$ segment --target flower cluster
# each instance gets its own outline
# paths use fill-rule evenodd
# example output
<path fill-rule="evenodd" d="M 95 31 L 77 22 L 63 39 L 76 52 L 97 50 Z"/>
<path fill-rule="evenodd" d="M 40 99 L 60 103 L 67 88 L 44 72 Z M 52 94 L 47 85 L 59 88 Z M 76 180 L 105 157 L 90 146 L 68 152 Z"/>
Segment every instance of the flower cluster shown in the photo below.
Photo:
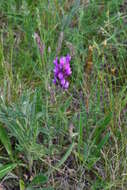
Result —
<path fill-rule="evenodd" d="M 62 56 L 58 61 L 58 57 L 56 57 L 56 58 L 53 63 L 54 63 L 54 81 L 53 79 L 54 84 L 58 84 L 56 83 L 60 84 L 61 87 L 65 89 L 68 89 L 69 85 L 69 83 L 67 79 L 72 73 L 70 65 L 71 56 L 69 54 L 66 56 Z"/>

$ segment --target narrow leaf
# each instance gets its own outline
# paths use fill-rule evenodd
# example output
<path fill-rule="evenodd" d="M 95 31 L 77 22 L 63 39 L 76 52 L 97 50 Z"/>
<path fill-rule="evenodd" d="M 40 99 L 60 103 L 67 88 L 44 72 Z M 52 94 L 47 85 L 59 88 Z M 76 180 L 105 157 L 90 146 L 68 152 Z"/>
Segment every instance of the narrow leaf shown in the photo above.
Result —
<path fill-rule="evenodd" d="M 21 190 L 25 190 L 25 185 L 23 180 L 21 180 L 19 181 L 20 189 Z"/>
<path fill-rule="evenodd" d="M 5 129 L 0 125 L 0 140 L 4 146 L 7 152 L 11 159 L 13 158 L 12 149 L 10 140 Z"/>
<path fill-rule="evenodd" d="M 0 179 L 1 179 L 10 172 L 18 165 L 16 164 L 6 164 L 8 165 L 1 166 L 0 169 Z"/>
<path fill-rule="evenodd" d="M 110 133 L 108 132 L 103 139 L 102 139 L 97 148 L 99 149 L 97 150 L 101 150 L 108 140 L 110 136 Z"/>
<path fill-rule="evenodd" d="M 43 175 L 44 174 L 40 174 L 35 176 L 30 184 L 31 185 L 35 185 L 33 186 L 37 185 L 41 185 L 46 183 L 48 179 L 47 176 Z"/>
<path fill-rule="evenodd" d="M 79 154 L 83 143 L 83 119 L 80 113 L 79 126 L 78 139 L 78 152 Z"/>
<path fill-rule="evenodd" d="M 103 120 L 99 121 L 98 126 L 95 130 L 93 136 L 94 134 L 94 140 L 96 144 L 100 138 L 101 134 L 106 130 L 106 128 L 110 122 L 112 117 L 112 113 L 109 113 Z"/>
<path fill-rule="evenodd" d="M 80 6 L 80 0 L 75 0 L 72 8 L 69 12 L 69 14 L 65 16 L 64 14 L 64 16 L 62 24 L 62 29 L 64 29 L 69 26 L 73 19 L 75 14 L 76 14 Z"/>
<path fill-rule="evenodd" d="M 54 190 L 54 188 L 50 187 L 46 188 L 39 189 L 42 190 Z"/>
<path fill-rule="evenodd" d="M 62 165 L 63 165 L 63 164 L 67 159 L 70 155 L 73 149 L 73 148 L 75 145 L 76 144 L 72 143 L 68 150 L 63 157 L 55 167 L 58 168 Z"/>

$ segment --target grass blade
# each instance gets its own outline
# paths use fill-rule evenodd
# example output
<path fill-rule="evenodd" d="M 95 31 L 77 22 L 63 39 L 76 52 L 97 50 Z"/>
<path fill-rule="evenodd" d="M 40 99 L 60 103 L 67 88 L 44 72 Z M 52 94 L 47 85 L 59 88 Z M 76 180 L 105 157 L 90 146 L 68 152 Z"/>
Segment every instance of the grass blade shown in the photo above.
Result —
<path fill-rule="evenodd" d="M 19 181 L 20 189 L 21 190 L 25 190 L 25 185 L 23 180 L 21 180 Z"/>
<path fill-rule="evenodd" d="M 6 164 L 8 165 L 1 166 L 0 169 L 0 179 L 1 179 L 10 172 L 18 165 L 16 164 Z"/>
<path fill-rule="evenodd" d="M 13 159 L 13 157 L 11 144 L 10 140 L 5 129 L 0 125 L 0 140 L 4 146 L 7 152 L 11 159 L 12 161 Z"/>
<path fill-rule="evenodd" d="M 62 164 L 63 166 L 63 164 L 67 159 L 70 155 L 75 145 L 75 143 L 72 143 L 69 148 L 68 150 L 59 162 L 56 166 L 56 168 L 59 168 Z"/>
<path fill-rule="evenodd" d="M 81 114 L 80 115 L 79 124 L 79 128 L 78 141 L 78 152 L 80 155 L 80 150 L 82 146 L 83 142 L 83 120 Z"/>
<path fill-rule="evenodd" d="M 35 176 L 30 184 L 31 185 L 33 186 L 34 184 L 34 186 L 39 185 L 45 184 L 46 183 L 48 179 L 47 176 L 43 175 L 44 174 L 40 174 Z"/>
<path fill-rule="evenodd" d="M 64 16 L 62 27 L 63 30 L 70 25 L 70 24 L 72 20 L 72 19 L 77 12 L 80 6 L 80 0 L 75 0 L 75 1 L 71 10 L 67 16 L 65 18 Z"/>
<path fill-rule="evenodd" d="M 99 141 L 101 135 L 106 129 L 112 118 L 112 113 L 109 113 L 103 120 L 99 121 L 98 126 L 95 130 L 94 133 L 94 139 L 96 143 Z"/>

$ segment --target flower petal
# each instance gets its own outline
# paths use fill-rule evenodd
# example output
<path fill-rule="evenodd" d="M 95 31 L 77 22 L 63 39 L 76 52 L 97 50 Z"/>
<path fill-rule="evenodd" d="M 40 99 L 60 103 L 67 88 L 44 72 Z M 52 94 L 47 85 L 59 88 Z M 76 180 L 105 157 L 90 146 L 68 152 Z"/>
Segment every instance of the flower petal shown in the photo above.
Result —
<path fill-rule="evenodd" d="M 58 77 L 60 80 L 63 79 L 63 75 L 61 71 L 58 75 Z"/>

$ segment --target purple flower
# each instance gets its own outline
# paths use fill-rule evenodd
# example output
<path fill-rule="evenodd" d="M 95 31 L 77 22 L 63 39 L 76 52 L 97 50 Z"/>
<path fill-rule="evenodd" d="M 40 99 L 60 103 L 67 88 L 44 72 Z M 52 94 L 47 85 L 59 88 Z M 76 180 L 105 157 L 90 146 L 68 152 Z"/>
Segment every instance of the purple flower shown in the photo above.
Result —
<path fill-rule="evenodd" d="M 57 74 L 59 71 L 57 67 L 55 67 L 53 71 L 54 71 L 54 74 Z"/>
<path fill-rule="evenodd" d="M 64 86 L 66 82 L 67 81 L 63 78 L 61 81 L 61 85 Z"/>
<path fill-rule="evenodd" d="M 67 79 L 72 73 L 70 65 L 71 57 L 69 54 L 66 56 L 64 56 L 60 57 L 59 61 L 57 56 L 56 59 L 53 61 L 54 65 L 54 78 L 53 83 L 55 84 L 59 84 L 62 88 L 67 89 L 68 89 L 69 85 L 69 83 Z"/>
<path fill-rule="evenodd" d="M 59 72 L 58 77 L 61 81 L 64 77 L 62 72 Z"/>
<path fill-rule="evenodd" d="M 71 64 L 67 63 L 64 68 L 66 73 L 66 75 L 69 75 L 67 76 L 71 75 L 72 71 L 71 70 L 70 65 Z"/>
<path fill-rule="evenodd" d="M 64 56 L 60 58 L 60 64 L 65 64 L 66 62 L 66 56 L 65 58 Z"/>
<path fill-rule="evenodd" d="M 67 53 L 66 60 L 68 62 L 70 62 L 71 58 L 72 57 L 68 54 Z"/>
<path fill-rule="evenodd" d="M 65 84 L 64 83 L 64 87 L 66 90 L 69 86 L 69 82 L 67 80 Z"/>
<path fill-rule="evenodd" d="M 53 62 L 56 67 L 58 64 L 58 58 L 56 56 L 56 58 Z"/>

